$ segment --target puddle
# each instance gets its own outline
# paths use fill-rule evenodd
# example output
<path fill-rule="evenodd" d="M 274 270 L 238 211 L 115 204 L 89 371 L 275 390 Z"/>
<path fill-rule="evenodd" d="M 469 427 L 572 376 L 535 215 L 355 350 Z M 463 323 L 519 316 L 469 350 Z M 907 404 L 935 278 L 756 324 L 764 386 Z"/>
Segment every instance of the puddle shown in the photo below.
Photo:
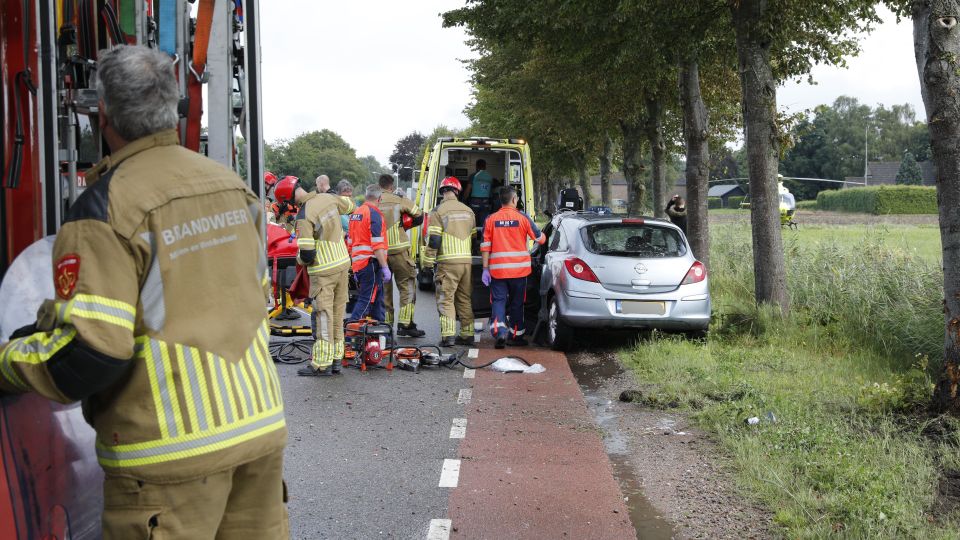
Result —
<path fill-rule="evenodd" d="M 619 415 L 618 408 L 623 405 L 609 396 L 603 395 L 599 390 L 604 380 L 622 373 L 620 366 L 614 360 L 606 361 L 598 358 L 596 364 L 588 365 L 581 363 L 575 355 L 568 356 L 571 369 L 577 380 L 596 423 L 602 430 L 605 449 L 627 505 L 631 521 L 635 529 L 637 539 L 648 540 L 667 540 L 675 538 L 676 534 L 672 526 L 650 502 L 645 496 L 631 464 L 627 435 L 620 431 L 618 419 Z"/>

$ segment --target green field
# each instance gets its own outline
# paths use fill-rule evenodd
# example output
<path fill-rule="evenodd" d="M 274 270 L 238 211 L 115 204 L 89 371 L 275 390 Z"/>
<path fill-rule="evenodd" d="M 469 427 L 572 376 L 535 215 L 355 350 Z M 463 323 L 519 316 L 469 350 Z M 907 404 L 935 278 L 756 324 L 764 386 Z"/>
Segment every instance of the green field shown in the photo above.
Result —
<path fill-rule="evenodd" d="M 752 259 L 748 228 L 739 223 L 713 225 L 710 275 L 715 317 L 706 343 L 656 334 L 621 356 L 634 371 L 650 406 L 685 409 L 705 430 L 713 433 L 736 472 L 741 491 L 772 511 L 779 533 L 788 538 L 960 538 L 960 520 L 955 499 L 942 497 L 938 490 L 942 479 L 960 472 L 960 428 L 953 419 L 930 417 L 926 409 L 943 346 L 942 285 L 938 231 L 933 227 L 889 226 L 802 227 L 799 231 L 784 231 L 788 281 L 793 307 L 789 318 L 753 306 Z M 762 419 L 755 426 L 745 423 L 751 416 Z"/>
<path fill-rule="evenodd" d="M 856 249 L 871 239 L 881 239 L 885 248 L 905 254 L 909 254 L 937 264 L 942 258 L 939 228 L 931 226 L 895 225 L 861 226 L 829 226 L 809 225 L 795 231 L 783 230 L 783 236 L 786 246 L 795 244 L 799 246 L 832 245 L 848 249 Z"/>

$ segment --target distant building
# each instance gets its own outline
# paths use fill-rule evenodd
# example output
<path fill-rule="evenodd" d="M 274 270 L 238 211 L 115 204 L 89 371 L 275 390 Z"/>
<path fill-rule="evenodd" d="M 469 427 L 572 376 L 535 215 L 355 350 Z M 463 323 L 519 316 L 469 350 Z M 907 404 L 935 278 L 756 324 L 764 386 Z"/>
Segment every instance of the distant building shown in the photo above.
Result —
<path fill-rule="evenodd" d="M 900 168 L 900 161 L 878 161 L 876 162 L 869 162 L 868 169 L 868 179 L 866 183 L 868 186 L 887 185 L 896 185 L 896 178 Z M 918 162 L 922 176 L 922 185 L 927 186 L 935 186 L 936 180 L 933 163 L 930 161 Z M 845 184 L 845 187 L 860 187 L 864 182 L 863 177 L 846 177 L 845 180 L 854 184 Z"/>
<path fill-rule="evenodd" d="M 613 172 L 611 175 L 611 191 L 612 199 L 628 200 L 628 191 L 626 179 L 622 172 Z M 601 197 L 601 184 L 599 175 L 590 176 L 592 205 L 598 205 Z M 686 183 L 685 178 L 681 176 L 673 187 L 668 189 L 668 199 L 674 195 L 679 195 L 686 199 Z"/>
<path fill-rule="evenodd" d="M 731 197 L 742 197 L 746 196 L 746 191 L 738 184 L 729 184 L 727 185 L 716 185 L 709 188 L 708 197 L 716 197 L 721 199 L 723 209 L 724 208 L 730 208 L 729 199 Z"/>

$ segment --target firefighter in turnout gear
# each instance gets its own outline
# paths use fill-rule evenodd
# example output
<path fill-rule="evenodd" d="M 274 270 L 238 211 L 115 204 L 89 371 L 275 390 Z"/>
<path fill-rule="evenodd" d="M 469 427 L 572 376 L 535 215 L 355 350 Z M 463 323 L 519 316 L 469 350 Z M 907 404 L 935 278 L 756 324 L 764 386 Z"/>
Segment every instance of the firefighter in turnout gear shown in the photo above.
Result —
<path fill-rule="evenodd" d="M 530 254 L 527 248 L 528 238 L 542 245 L 547 239 L 529 216 L 516 208 L 518 199 L 516 191 L 510 187 L 503 187 L 500 192 L 501 209 L 486 219 L 481 250 L 483 258 L 483 283 L 491 288 L 492 308 L 490 327 L 492 335 L 496 340 L 495 348 L 502 349 L 508 344 L 512 346 L 524 346 L 528 344 L 523 336 L 525 332 L 524 307 L 527 277 L 532 271 Z"/>
<path fill-rule="evenodd" d="M 391 272 L 388 266 L 387 255 L 388 246 L 386 238 L 385 219 L 378 207 L 382 192 L 376 184 L 366 187 L 365 203 L 358 208 L 350 216 L 348 240 L 352 262 L 352 268 L 357 280 L 359 289 L 350 320 L 360 320 L 368 316 L 375 321 L 384 322 L 385 318 L 383 298 L 383 284 L 391 280 Z"/>
<path fill-rule="evenodd" d="M 343 238 L 340 216 L 352 212 L 356 207 L 350 199 L 325 193 L 307 192 L 296 181 L 292 185 L 280 184 L 277 188 L 278 197 L 294 198 L 300 208 L 296 223 L 297 230 L 298 262 L 306 267 L 310 280 L 310 296 L 313 309 L 311 316 L 314 341 L 310 365 L 298 370 L 300 376 L 330 376 L 340 372 L 345 348 L 343 322 L 348 296 L 348 284 L 350 260 Z"/>
<path fill-rule="evenodd" d="M 462 186 L 455 177 L 448 177 L 441 182 L 439 191 L 444 199 L 429 216 L 428 238 L 421 262 L 423 267 L 428 269 L 436 265 L 435 278 L 437 301 L 441 327 L 441 347 L 474 344 L 474 319 L 472 305 L 472 261 L 471 244 L 476 232 L 475 212 L 457 200 Z M 456 322 L 460 321 L 460 333 L 457 337 Z"/>
<path fill-rule="evenodd" d="M 384 217 L 387 231 L 388 253 L 388 264 L 394 279 L 384 285 L 384 300 L 387 324 L 392 324 L 394 311 L 392 283 L 395 283 L 399 292 L 399 315 L 397 319 L 397 336 L 421 338 L 426 334 L 417 328 L 413 320 L 416 300 L 416 268 L 410 254 L 410 240 L 407 230 L 422 223 L 423 213 L 413 202 L 394 193 L 395 181 L 392 175 L 384 174 L 379 177 L 379 185 L 383 191 L 379 208 Z"/>
<path fill-rule="evenodd" d="M 99 128 L 113 153 L 87 173 L 88 188 L 70 208 L 54 243 L 54 298 L 45 302 L 34 324 L 15 332 L 15 339 L 0 347 L 0 391 L 35 392 L 64 404 L 82 399 L 85 415 L 96 430 L 96 453 L 104 472 L 103 538 L 288 538 L 282 467 L 287 434 L 278 374 L 268 352 L 268 322 L 265 308 L 269 280 L 264 242 L 264 213 L 262 204 L 232 171 L 178 145 L 179 92 L 169 56 L 145 47 L 118 46 L 98 57 Z"/>

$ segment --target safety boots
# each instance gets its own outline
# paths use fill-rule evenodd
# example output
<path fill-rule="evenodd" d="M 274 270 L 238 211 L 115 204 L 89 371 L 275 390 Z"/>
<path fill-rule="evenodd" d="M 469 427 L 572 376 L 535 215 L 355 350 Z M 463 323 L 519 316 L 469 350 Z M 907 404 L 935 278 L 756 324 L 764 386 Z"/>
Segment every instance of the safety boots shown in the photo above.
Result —
<path fill-rule="evenodd" d="M 468 346 L 472 346 L 476 343 L 473 336 L 458 336 L 455 340 L 455 345 Z"/>
<path fill-rule="evenodd" d="M 454 347 L 456 343 L 456 338 L 453 336 L 447 336 L 442 338 L 438 346 L 444 348 Z"/>
<path fill-rule="evenodd" d="M 399 324 L 397 326 L 397 337 L 403 337 L 420 338 L 425 336 L 427 334 L 425 332 L 417 328 L 416 323 L 411 323 L 407 325 Z"/>
<path fill-rule="evenodd" d="M 313 377 L 328 377 L 340 373 L 339 366 L 334 370 L 335 363 L 322 370 L 315 368 L 311 365 L 304 366 L 297 371 L 298 376 Z"/>

